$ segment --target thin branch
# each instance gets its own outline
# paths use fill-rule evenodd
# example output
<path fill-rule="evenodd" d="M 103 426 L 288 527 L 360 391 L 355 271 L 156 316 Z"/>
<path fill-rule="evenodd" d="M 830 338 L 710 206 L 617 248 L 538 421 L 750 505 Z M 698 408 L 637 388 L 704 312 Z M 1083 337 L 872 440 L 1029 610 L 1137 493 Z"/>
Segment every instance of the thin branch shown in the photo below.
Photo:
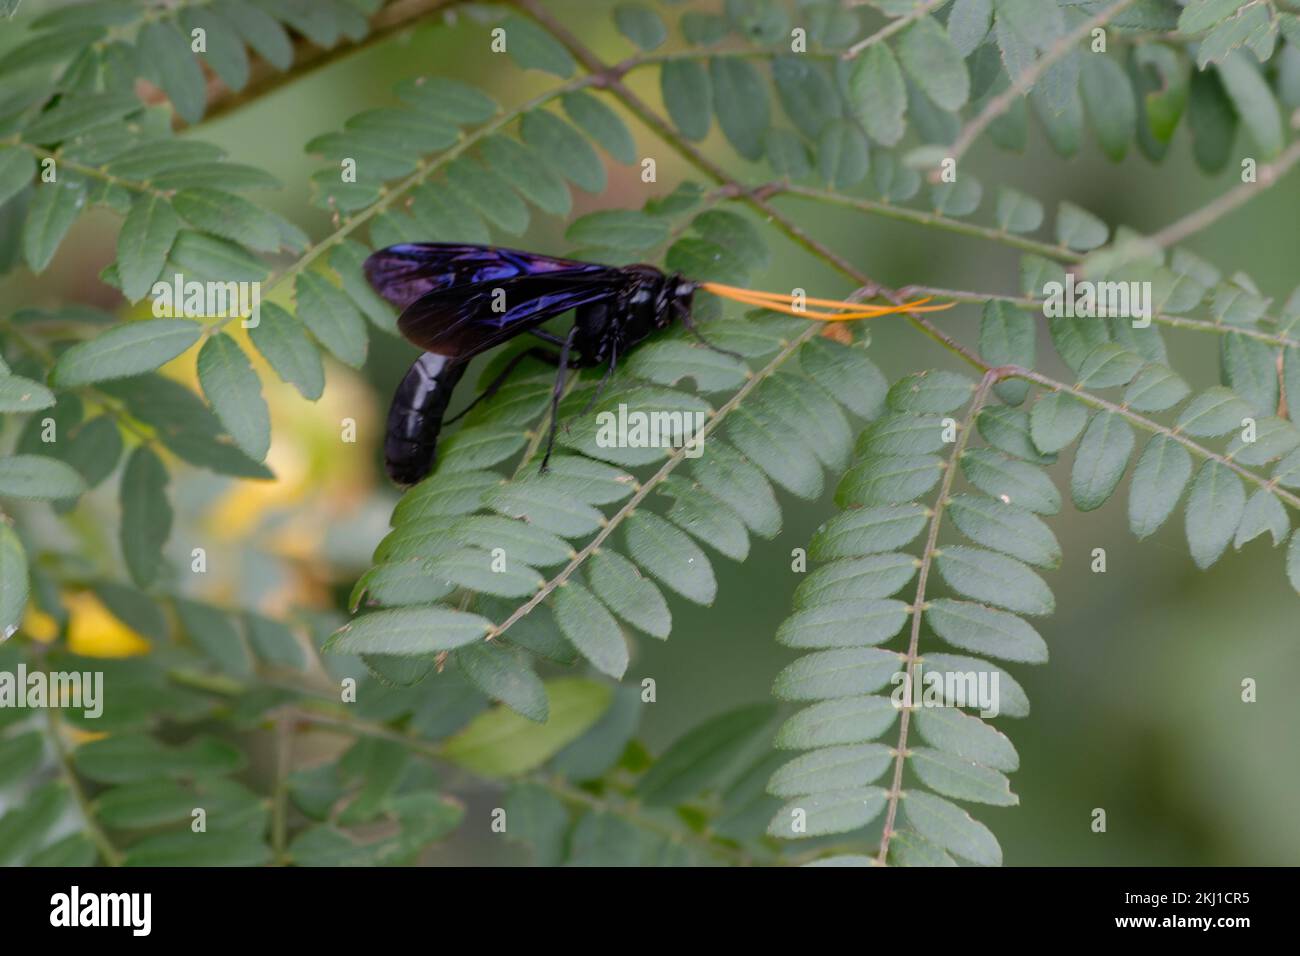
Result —
<path fill-rule="evenodd" d="M 1227 325 L 1220 322 L 1155 312 L 1152 317 L 1152 322 L 1169 327 L 1222 335 L 1240 335 L 1279 348 L 1300 347 L 1300 340 L 1285 334 L 1252 327 Z M 1004 302 L 1031 311 L 1041 310 L 1045 300 L 1030 296 L 1018 296 L 976 291 L 956 290 L 939 287 L 912 284 L 898 290 L 902 295 L 909 298 L 915 295 L 931 296 L 961 303 L 980 304 L 990 301 Z M 1277 319 L 1265 316 L 1260 321 L 1278 325 Z"/>
<path fill-rule="evenodd" d="M 95 817 L 91 803 L 80 783 L 69 752 L 62 738 L 61 726 L 56 708 L 47 708 L 46 715 L 48 734 L 57 758 L 61 775 L 73 796 L 82 817 L 84 832 L 94 844 L 107 865 L 114 867 L 122 865 L 124 855 L 112 842 Z"/>
<path fill-rule="evenodd" d="M 671 842 L 686 845 L 694 844 L 704 852 L 742 867 L 756 864 L 754 858 L 744 850 L 719 843 L 704 834 L 698 834 L 690 830 L 684 830 L 644 815 L 623 803 L 603 799 L 569 784 L 559 777 L 550 777 L 543 775 L 534 775 L 527 778 L 530 782 L 543 787 L 564 802 L 589 810 L 606 813 L 621 817 L 637 827 L 658 834 Z"/>
<path fill-rule="evenodd" d="M 843 59 L 848 60 L 852 59 L 868 48 L 891 37 L 913 23 L 928 15 L 932 11 L 948 1 L 946 0 L 927 0 L 905 15 L 894 20 L 878 31 L 851 46 L 843 55 Z"/>
<path fill-rule="evenodd" d="M 1064 248 L 992 228 L 965 221 L 892 204 L 838 193 L 831 191 L 785 183 L 774 183 L 758 189 L 771 195 L 786 194 L 849 207 L 869 214 L 944 230 L 956 234 L 984 239 L 1057 261 L 1069 263 L 1080 261 L 1082 256 Z"/>
<path fill-rule="evenodd" d="M 1300 496 L 1281 487 L 1275 479 L 1266 478 L 1240 465 L 1229 457 L 1216 453 L 1188 437 L 1176 428 L 1167 427 L 1144 416 L 1121 404 L 1114 403 L 1074 385 L 1063 383 L 1029 369 L 1018 366 L 1006 366 L 1001 369 L 1001 378 L 1020 378 L 1051 390 L 1067 392 L 1083 404 L 1118 415 L 1145 431 L 1162 435 L 1182 445 L 1199 458 L 1213 461 L 1233 471 L 1246 481 L 1267 491 L 1293 508 L 1300 509 Z"/>
<path fill-rule="evenodd" d="M 275 721 L 275 773 L 272 794 L 272 843 L 273 859 L 277 865 L 285 865 L 287 861 L 287 826 L 289 787 L 288 782 L 292 767 L 294 726 L 291 717 L 281 714 Z"/>
<path fill-rule="evenodd" d="M 1162 249 L 1170 247 L 1203 230 L 1218 220 L 1246 203 L 1260 192 L 1274 185 L 1300 161 L 1300 140 L 1297 140 L 1272 162 L 1257 168 L 1257 181 L 1253 183 L 1243 183 L 1223 194 L 1205 206 L 1176 221 L 1150 237 L 1150 241 Z"/>
<path fill-rule="evenodd" d="M 755 861 L 746 851 L 719 843 L 708 836 L 646 816 L 624 802 L 602 799 L 572 786 L 557 778 L 542 774 L 534 774 L 524 778 L 547 790 L 564 802 L 620 817 L 636 827 L 658 833 L 671 841 L 696 845 L 702 852 L 743 865 L 750 865 Z M 437 761 L 447 760 L 438 744 L 380 724 L 355 718 L 347 714 L 332 711 L 328 714 L 300 709 L 294 712 L 294 718 L 300 722 L 320 729 L 391 741 L 424 758 Z"/>
<path fill-rule="evenodd" d="M 1052 47 L 1045 52 L 1001 93 L 988 102 L 982 111 L 971 121 L 965 125 L 952 145 L 950 158 L 959 160 L 992 122 L 1002 115 L 1022 96 L 1026 94 L 1053 65 L 1071 53 L 1076 45 L 1094 30 L 1105 25 L 1116 15 L 1134 4 L 1137 0 L 1116 0 L 1116 2 L 1061 36 Z"/>
<path fill-rule="evenodd" d="M 902 778 L 908 753 L 907 747 L 910 724 L 912 689 L 918 655 L 922 618 L 926 603 L 928 578 L 937 549 L 942 518 L 949 499 L 960 459 L 974 429 L 974 423 L 985 402 L 989 390 L 1000 375 L 997 369 L 989 369 L 982 378 L 974 394 L 962 428 L 949 456 L 930 520 L 926 545 L 921 557 L 915 598 L 911 608 L 911 627 L 906 660 L 906 679 L 903 685 L 908 698 L 901 710 L 892 782 L 887 795 L 887 808 L 876 865 L 885 866 L 889 847 L 894 831 L 897 810 L 902 791 Z"/>
<path fill-rule="evenodd" d="M 293 62 L 288 70 L 280 71 L 259 57 L 251 64 L 249 82 L 239 91 L 231 89 L 215 76 L 210 77 L 207 89 L 207 107 L 200 123 L 219 118 L 322 68 L 352 56 L 416 25 L 421 19 L 459 4 L 466 0 L 397 0 L 384 7 L 371 17 L 369 32 L 357 42 L 344 39 L 330 49 L 322 49 L 304 38 L 295 37 Z M 185 125 L 177 115 L 173 122 L 178 126 Z M 166 99 L 160 90 L 155 98 L 159 101 Z"/>
<path fill-rule="evenodd" d="M 53 158 L 58 165 L 84 176 L 133 192 L 147 194 L 166 199 L 171 197 L 173 191 L 160 190 L 144 182 L 127 179 L 108 172 L 106 166 L 94 166 L 76 162 L 63 157 L 60 150 L 50 150 L 39 145 L 21 140 L 21 133 L 16 133 L 8 137 L 0 140 L 0 145 L 11 145 L 28 150 L 38 159 Z"/>

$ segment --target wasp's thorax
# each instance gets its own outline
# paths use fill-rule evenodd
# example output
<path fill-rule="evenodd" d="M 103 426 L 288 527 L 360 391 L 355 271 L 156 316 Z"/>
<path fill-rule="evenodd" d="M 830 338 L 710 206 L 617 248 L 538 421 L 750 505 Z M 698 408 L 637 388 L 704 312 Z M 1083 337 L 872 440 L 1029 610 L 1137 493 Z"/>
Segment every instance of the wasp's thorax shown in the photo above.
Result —
<path fill-rule="evenodd" d="M 578 331 L 573 347 L 583 356 L 583 364 L 597 365 L 608 362 L 612 356 L 625 355 L 630 349 L 656 331 L 665 328 L 689 311 L 695 285 L 675 275 L 669 277 L 655 267 L 647 265 L 632 265 L 621 270 L 630 278 L 627 287 L 618 295 L 607 300 L 580 307 L 575 310 L 575 326 Z"/>

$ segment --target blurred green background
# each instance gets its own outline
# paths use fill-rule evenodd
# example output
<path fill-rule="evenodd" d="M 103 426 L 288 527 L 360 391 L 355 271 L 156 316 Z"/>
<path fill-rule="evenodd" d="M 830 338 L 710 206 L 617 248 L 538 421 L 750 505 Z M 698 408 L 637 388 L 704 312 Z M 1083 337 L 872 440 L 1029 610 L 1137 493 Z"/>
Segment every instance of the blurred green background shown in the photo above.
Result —
<path fill-rule="evenodd" d="M 1034 711 L 1025 721 L 999 720 L 1020 751 L 1022 765 L 1012 779 L 1020 807 L 980 809 L 980 817 L 1000 837 L 1007 864 L 1300 864 L 1300 606 L 1266 537 L 1227 554 L 1210 573 L 1197 572 L 1186 550 L 1181 514 L 1141 545 L 1127 531 L 1124 491 L 1095 514 L 1066 511 L 1051 523 L 1066 552 L 1062 568 L 1046 575 L 1059 604 L 1056 616 L 1038 623 L 1053 655 L 1046 666 L 1011 668 L 1028 692 Z M 744 702 L 767 700 L 773 676 L 796 655 L 773 641 L 798 580 L 789 557 L 834 510 L 828 495 L 815 505 L 782 496 L 786 527 L 774 542 L 756 540 L 744 566 L 718 561 L 719 598 L 710 610 L 674 601 L 675 630 L 666 644 L 636 637 L 627 681 L 655 678 L 659 696 L 642 721 L 643 738 L 656 751 L 704 718 Z M 327 215 L 309 205 L 309 174 L 321 165 L 302 145 L 361 109 L 393 102 L 391 87 L 400 79 L 425 73 L 466 79 L 511 104 L 534 94 L 552 79 L 506 67 L 482 47 L 482 28 L 463 19 L 430 22 L 325 68 L 196 131 L 240 160 L 268 169 L 287 185 L 270 202 L 317 238 L 329 230 Z M 1010 155 L 984 144 L 962 166 L 987 184 L 1009 183 L 1052 206 L 1063 198 L 1140 231 L 1156 230 L 1237 183 L 1234 166 L 1215 182 L 1191 166 L 1185 127 L 1160 167 L 1137 155 L 1118 165 L 1105 161 L 1091 142 L 1073 162 L 1059 159 L 1034 131 L 1026 155 Z M 378 430 L 392 389 L 415 354 L 405 343 L 374 336 L 363 388 L 350 387 L 355 374 L 334 365 L 323 406 L 310 406 L 294 395 L 275 404 L 276 427 L 334 429 L 341 413 L 363 422 L 361 446 L 338 445 L 332 456 L 362 456 L 360 487 L 332 498 L 328 547 L 315 557 L 322 578 L 349 587 L 382 534 L 394 495 L 378 469 Z M 1008 293 L 1017 288 L 1016 254 L 973 240 L 785 198 L 777 201 L 815 235 L 881 281 Z M 1226 272 L 1246 270 L 1266 294 L 1281 299 L 1299 282 L 1300 177 L 1294 176 L 1189 243 Z M 93 278 L 112 257 L 113 232 L 99 229 L 84 221 L 46 276 L 0 284 L 7 306 L 79 301 L 116 307 L 116 296 Z M 635 207 L 693 174 L 669 148 L 632 122 L 640 154 L 658 159 L 658 184 L 642 184 L 635 168 L 612 165 L 606 195 L 576 194 L 575 215 L 599 207 Z M 876 322 L 871 356 L 891 379 L 924 367 L 960 368 L 949 355 L 898 320 Z M 764 288 L 804 287 L 813 295 L 836 296 L 850 291 L 842 279 L 770 231 L 773 259 Z M 548 4 L 608 61 L 630 53 L 605 14 L 610 3 L 558 2 Z M 1216 337 L 1166 331 L 1173 365 L 1199 388 L 1218 382 Z M 467 826 L 433 861 L 471 863 L 522 860 L 524 855 Z M 539 215 L 521 247 L 563 253 L 562 222 Z M 768 177 L 762 169 L 741 167 L 715 131 L 703 150 L 756 184 Z M 978 309 L 963 306 L 940 320 L 967 344 L 976 341 Z M 631 85 L 658 106 L 657 73 L 632 74 Z M 1039 360 L 1048 374 L 1062 373 L 1042 333 Z M 1107 549 L 1108 572 L 1090 573 L 1090 554 L 1097 546 Z M 1241 680 L 1258 681 L 1258 703 L 1241 702 Z M 1094 807 L 1106 809 L 1107 833 L 1090 830 Z M 296 503 L 307 509 L 322 488 L 308 483 Z M 1065 484 L 1074 453 L 1065 453 L 1053 473 Z"/>

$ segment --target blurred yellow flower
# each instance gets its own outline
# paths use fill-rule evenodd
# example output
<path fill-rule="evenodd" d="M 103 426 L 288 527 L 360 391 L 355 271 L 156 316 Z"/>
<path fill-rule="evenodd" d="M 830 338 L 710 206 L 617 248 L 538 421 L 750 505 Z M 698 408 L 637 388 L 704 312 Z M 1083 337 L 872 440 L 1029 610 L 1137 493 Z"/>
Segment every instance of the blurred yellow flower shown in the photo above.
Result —
<path fill-rule="evenodd" d="M 50 615 L 40 610 L 34 604 L 28 603 L 20 629 L 29 637 L 42 643 L 49 643 L 57 637 L 59 629 L 58 621 Z"/>
<path fill-rule="evenodd" d="M 150 642 L 110 613 L 92 592 L 85 591 L 67 595 L 65 601 L 69 612 L 68 647 L 72 653 L 93 657 L 125 657 L 148 653 L 151 647 Z"/>

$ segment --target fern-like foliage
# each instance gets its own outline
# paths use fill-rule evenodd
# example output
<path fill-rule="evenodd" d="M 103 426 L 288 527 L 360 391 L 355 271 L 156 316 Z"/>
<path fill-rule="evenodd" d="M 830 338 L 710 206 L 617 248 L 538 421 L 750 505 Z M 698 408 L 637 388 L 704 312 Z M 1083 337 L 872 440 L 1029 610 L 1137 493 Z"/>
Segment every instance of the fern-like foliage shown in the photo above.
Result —
<path fill-rule="evenodd" d="M 790 802 L 773 818 L 771 833 L 790 839 L 853 831 L 886 817 L 877 855 L 832 857 L 826 863 L 953 864 L 950 853 L 984 866 L 1001 863 L 1001 851 L 991 832 L 945 798 L 999 805 L 1018 803 L 1004 773 L 1018 768 L 1017 752 L 1004 735 L 962 707 L 1008 716 L 1026 716 L 1029 704 L 1014 678 L 984 657 L 1019 663 L 1045 662 L 1048 645 L 1025 617 L 1051 614 L 1053 594 L 1034 568 L 1054 568 L 1061 560 L 1061 548 L 1040 515 L 1059 512 L 1062 499 L 1042 467 L 1051 460 L 1031 446 L 1028 417 L 1005 406 L 984 407 L 993 378 L 976 383 L 948 372 L 924 372 L 899 380 L 885 397 L 888 410 L 862 433 L 856 463 L 837 488 L 836 502 L 849 510 L 824 525 L 812 539 L 808 555 L 821 563 L 797 589 L 794 614 L 777 631 L 782 644 L 811 651 L 788 666 L 776 679 L 775 692 L 780 699 L 814 703 L 790 717 L 777 736 L 778 747 L 810 751 L 784 764 L 773 776 L 769 789 Z M 936 636 L 949 647 L 981 657 L 935 651 Z M 960 533 L 944 542 L 939 533 L 950 526 Z M 925 538 L 918 556 L 907 551 L 920 536 Z M 953 596 L 938 596 L 938 577 Z M 892 699 L 876 693 L 893 684 Z M 977 429 L 988 444 L 975 447 Z M 899 637 L 901 648 L 881 647 Z M 894 597 L 907 588 L 909 601 Z M 957 489 L 962 476 L 971 488 Z"/>
<path fill-rule="evenodd" d="M 430 768 L 445 763 L 502 787 L 510 833 L 545 863 L 808 862 L 824 851 L 791 839 L 861 831 L 861 847 L 817 862 L 897 864 L 999 863 L 997 840 L 954 802 L 1011 805 L 1015 747 L 970 707 L 898 706 L 883 692 L 901 674 L 924 696 L 924 672 L 997 677 L 999 717 L 1025 717 L 1026 696 L 1004 666 L 1044 662 L 1051 592 L 1039 574 L 1062 559 L 1046 523 L 1065 498 L 1044 469 L 1076 445 L 1068 492 L 1078 510 L 1101 508 L 1136 457 L 1127 509 L 1135 536 L 1154 534 L 1185 500 L 1189 553 L 1201 567 L 1267 533 L 1300 590 L 1300 494 L 1300 291 L 1278 304 L 1246 273 L 1225 274 L 1184 247 L 1187 238 L 1288 174 L 1300 157 L 1284 116 L 1300 106 L 1300 21 L 1291 3 L 1154 0 L 885 0 L 869 5 L 733 0 L 705 10 L 619 4 L 611 13 L 629 57 L 604 64 L 537 0 L 474 12 L 485 48 L 496 29 L 528 92 L 510 105 L 459 79 L 413 75 L 381 103 L 311 140 L 314 203 L 332 214 L 332 230 L 316 241 L 260 202 L 276 180 L 177 127 L 194 126 L 265 72 L 293 71 L 300 51 L 363 42 L 394 9 L 375 0 L 216 0 L 169 5 L 110 0 L 43 13 L 0 59 L 0 267 L 47 271 L 76 221 L 94 207 L 117 216 L 116 256 L 101 277 L 134 305 L 166 278 L 263 283 L 260 322 L 243 337 L 234 316 L 119 318 L 91 307 L 23 308 L 0 317 L 0 414 L 12 417 L 0 470 L 0 634 L 22 634 L 22 661 L 74 668 L 66 594 L 89 595 L 156 650 L 109 669 L 119 708 L 106 738 L 72 748 L 66 727 L 0 710 L 0 862 L 411 862 L 460 822 L 462 807 Z M 778 232 L 839 271 L 863 294 L 929 293 L 982 309 L 978 342 L 967 345 L 919 315 L 911 324 L 976 369 L 976 379 L 933 370 L 889 381 L 868 356 L 868 335 L 828 338 L 813 324 L 764 313 L 737 315 L 700 293 L 695 318 L 722 356 L 678 329 L 656 336 L 629 356 L 593 407 L 597 374 L 573 374 L 561 406 L 560 455 L 539 475 L 552 377 L 527 367 L 444 436 L 437 473 L 405 494 L 352 597 L 353 621 L 299 613 L 288 623 L 191 592 L 162 556 L 179 518 L 172 485 L 187 465 L 230 479 L 269 479 L 270 417 L 251 352 L 310 401 L 323 397 L 327 359 L 360 369 L 373 331 L 395 333 L 395 314 L 366 284 L 360 266 L 371 250 L 402 241 L 515 242 L 540 216 L 564 228 L 571 256 L 619 264 L 646 260 L 698 280 L 761 284 Z M 779 725 L 767 704 L 720 715 L 687 733 L 656 760 L 637 743 L 638 689 L 621 685 L 635 640 L 670 636 L 672 596 L 707 605 L 715 598 L 714 554 L 744 562 L 752 541 L 781 533 L 781 494 L 814 501 L 833 484 L 840 509 L 807 546 L 814 563 L 777 638 L 806 653 L 777 677 L 776 697 L 803 707 Z M 964 168 L 966 153 L 984 141 L 1018 152 L 1035 124 L 1060 157 L 1080 153 L 1089 133 L 1107 157 L 1163 160 L 1185 127 L 1200 169 L 1254 174 L 1218 201 L 1148 236 L 1110 225 L 1068 201 L 1055 211 L 1006 183 L 988 189 Z M 801 229 L 785 208 L 808 202 L 1005 246 L 1021 254 L 1018 288 L 887 290 Z M 575 189 L 596 197 L 608 188 L 608 162 L 648 174 L 631 121 L 664 140 L 694 171 L 638 208 L 605 208 L 571 220 Z M 1034 316 L 1066 277 L 1151 284 L 1153 323 Z M 621 408 L 704 415 L 703 451 L 602 447 L 595 414 Z M 270 730 L 286 756 L 297 733 L 345 733 L 349 746 L 305 770 L 283 758 L 266 793 L 237 782 L 245 728 Z M 97 486 L 118 481 L 117 548 L 87 560 L 47 533 L 46 506 L 71 523 Z M 1171 366 L 1163 335 L 1176 329 L 1216 336 L 1221 381 L 1195 390 Z M 202 396 L 158 371 L 192 351 Z M 656 77 L 663 116 L 624 82 L 638 70 Z M 745 172 L 731 173 L 702 148 L 716 129 Z M 189 824 L 196 806 L 225 841 L 202 840 Z M 1046 375 L 1041 326 L 1068 375 Z M 508 347 L 487 363 L 485 380 L 516 354 Z M 422 17 L 454 3 L 402 4 Z M 356 691 L 356 706 L 339 706 L 338 683 Z M 224 720 L 221 740 L 197 725 Z"/>

